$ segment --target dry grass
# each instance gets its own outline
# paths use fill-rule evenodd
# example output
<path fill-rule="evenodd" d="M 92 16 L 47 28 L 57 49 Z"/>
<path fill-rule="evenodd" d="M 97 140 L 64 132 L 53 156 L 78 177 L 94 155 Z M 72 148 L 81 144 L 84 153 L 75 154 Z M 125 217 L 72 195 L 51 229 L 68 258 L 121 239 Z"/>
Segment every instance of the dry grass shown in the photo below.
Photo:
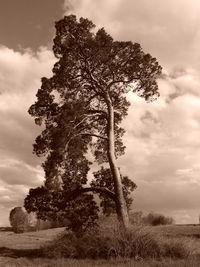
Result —
<path fill-rule="evenodd" d="M 25 258 L 20 258 L 16 259 L 10 258 L 0 258 L 0 266 L 3 267 L 37 267 L 35 266 L 42 267 L 64 267 L 68 266 L 73 267 L 115 267 L 113 266 L 121 267 L 119 266 L 128 267 L 200 267 L 200 259 L 196 258 L 193 258 L 185 260 L 174 260 L 170 259 L 156 260 L 151 259 L 143 261 L 138 261 L 127 259 L 123 259 L 101 260 L 87 260 L 65 259 L 55 259 L 37 258 L 32 260 Z"/>
<path fill-rule="evenodd" d="M 166 225 L 164 226 L 157 226 L 156 225 L 155 230 L 166 235 L 170 236 L 179 237 L 179 236 L 184 237 L 182 236 L 189 237 L 200 238 L 200 225 Z"/>
<path fill-rule="evenodd" d="M 127 259 L 130 255 L 130 241 L 133 237 L 130 235 L 125 238 L 118 233 L 120 232 L 114 232 L 115 238 L 118 234 L 118 241 L 110 240 L 113 249 L 109 250 L 110 255 L 116 251 L 122 251 L 115 254 L 124 253 L 124 258 L 120 258 L 118 254 L 115 260 L 111 258 L 105 260 L 73 259 L 59 258 L 55 259 L 43 258 L 38 258 L 37 253 L 35 254 L 34 250 L 31 253 L 31 249 L 38 249 L 51 241 L 58 235 L 62 235 L 65 229 L 63 228 L 44 230 L 37 232 L 32 232 L 21 234 L 15 234 L 11 232 L 0 231 L 0 256 L 0 267 L 31 266 L 39 266 L 48 267 L 55 266 L 62 267 L 66 266 L 77 267 L 81 266 L 86 267 L 92 267 L 99 266 L 103 267 L 118 266 L 133 267 L 131 266 L 140 267 L 145 267 L 149 266 L 156 267 L 195 267 L 200 266 L 200 238 L 198 238 L 200 231 L 200 226 L 175 226 L 169 226 L 145 227 L 141 228 L 135 227 L 135 232 L 137 228 L 141 233 L 145 233 L 146 230 L 150 230 L 149 237 L 156 236 L 158 242 L 166 241 L 165 254 L 168 249 L 168 258 L 159 257 L 161 258 L 159 260 L 143 257 L 135 257 Z M 103 219 L 104 227 L 100 235 L 106 237 L 106 233 L 112 229 L 111 225 L 116 225 L 114 217 L 111 222 Z M 143 238 L 140 238 L 140 246 L 144 248 L 148 255 L 148 246 L 152 247 L 152 239 L 145 238 L 145 234 L 143 234 Z M 187 251 L 192 255 L 184 259 L 175 259 L 179 253 L 185 254 L 185 244 L 187 244 Z M 88 250 L 94 240 L 90 244 L 89 240 L 87 246 Z M 176 257 L 172 256 L 175 250 Z M 122 246 L 118 244 L 122 242 Z M 157 245 L 154 244 L 155 246 L 154 251 Z M 81 250 L 81 244 L 79 248 Z"/>
<path fill-rule="evenodd" d="M 173 237 L 166 237 L 161 234 L 159 234 L 151 227 L 133 227 L 126 232 L 122 232 L 118 229 L 114 229 L 109 226 L 109 228 L 106 227 L 102 228 L 98 232 L 96 229 L 86 232 L 83 236 L 78 238 L 72 233 L 67 233 L 53 242 L 50 247 L 46 248 L 45 255 L 52 257 L 60 257 L 84 259 L 86 258 L 95 259 L 108 259 L 112 257 L 119 258 L 126 258 L 145 259 L 149 258 L 160 259 L 164 257 L 175 258 L 186 258 L 194 254 L 193 241 L 183 238 L 178 240 Z"/>
<path fill-rule="evenodd" d="M 189 242 L 187 243 L 191 246 L 191 250 L 192 250 L 194 254 L 200 254 L 200 225 L 170 225 L 166 226 L 160 226 L 154 227 L 155 232 L 156 232 L 163 235 L 164 236 L 174 239 L 180 242 L 181 243 L 183 239 L 184 241 L 185 242 Z"/>
<path fill-rule="evenodd" d="M 65 231 L 65 228 L 53 228 L 55 229 L 44 230 L 33 232 L 24 233 L 16 234 L 11 231 L 0 231 L 0 245 L 1 247 L 5 247 L 13 249 L 35 249 L 39 248 L 44 245 L 48 242 L 53 240 L 55 238 L 60 234 Z"/>

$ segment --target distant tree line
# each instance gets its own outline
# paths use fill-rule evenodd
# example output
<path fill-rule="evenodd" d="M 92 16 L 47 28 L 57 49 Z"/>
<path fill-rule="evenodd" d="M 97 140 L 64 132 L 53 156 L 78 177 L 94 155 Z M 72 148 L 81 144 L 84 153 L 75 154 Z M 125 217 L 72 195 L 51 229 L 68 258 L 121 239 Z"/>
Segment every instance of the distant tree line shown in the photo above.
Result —
<path fill-rule="evenodd" d="M 167 225 L 174 224 L 175 222 L 173 218 L 171 217 L 166 216 L 162 214 L 158 213 L 151 212 L 146 215 L 144 215 L 142 211 L 138 211 L 130 214 L 130 220 L 132 224 L 137 225 L 149 225 L 153 226 L 162 225 Z"/>

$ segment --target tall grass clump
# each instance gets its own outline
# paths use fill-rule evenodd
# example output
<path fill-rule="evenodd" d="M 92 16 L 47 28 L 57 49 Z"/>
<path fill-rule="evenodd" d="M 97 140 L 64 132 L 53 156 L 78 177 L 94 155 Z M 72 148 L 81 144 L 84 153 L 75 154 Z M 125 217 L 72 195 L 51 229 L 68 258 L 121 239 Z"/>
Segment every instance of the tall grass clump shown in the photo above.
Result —
<path fill-rule="evenodd" d="M 66 233 L 61 237 L 53 242 L 45 251 L 46 256 L 55 257 L 62 257 L 82 259 L 107 259 L 113 257 L 141 259 L 150 258 L 159 259 L 164 257 L 177 258 L 187 258 L 190 254 L 190 249 L 186 242 L 180 242 L 180 240 L 173 240 L 157 234 L 151 229 L 147 227 L 136 227 L 125 232 L 118 229 L 91 229 L 87 231 L 81 236 L 78 237 L 71 232 Z"/>

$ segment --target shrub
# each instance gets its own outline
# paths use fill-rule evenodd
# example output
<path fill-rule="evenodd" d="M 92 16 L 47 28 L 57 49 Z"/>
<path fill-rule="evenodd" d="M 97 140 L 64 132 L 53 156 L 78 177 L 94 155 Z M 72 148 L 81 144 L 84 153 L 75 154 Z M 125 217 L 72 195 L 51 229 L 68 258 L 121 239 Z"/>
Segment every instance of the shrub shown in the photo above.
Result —
<path fill-rule="evenodd" d="M 144 224 L 155 226 L 158 225 L 166 225 L 173 224 L 174 222 L 173 218 L 164 216 L 164 215 L 156 213 L 150 212 L 147 216 L 143 216 L 142 220 Z"/>
<path fill-rule="evenodd" d="M 144 258 L 160 258 L 164 257 L 179 258 L 184 258 L 190 255 L 190 249 L 185 241 L 180 244 L 180 240 L 175 241 L 157 234 L 148 227 L 138 228 L 139 227 L 129 230 L 125 232 L 115 229 L 110 230 L 106 229 L 91 229 L 79 238 L 71 232 L 66 233 L 61 237 L 53 242 L 50 246 L 45 249 L 45 255 L 52 257 L 59 257 L 78 258 L 82 259 L 86 258 L 95 259 L 99 258 L 106 259 L 112 257 L 133 258 L 137 259 Z"/>

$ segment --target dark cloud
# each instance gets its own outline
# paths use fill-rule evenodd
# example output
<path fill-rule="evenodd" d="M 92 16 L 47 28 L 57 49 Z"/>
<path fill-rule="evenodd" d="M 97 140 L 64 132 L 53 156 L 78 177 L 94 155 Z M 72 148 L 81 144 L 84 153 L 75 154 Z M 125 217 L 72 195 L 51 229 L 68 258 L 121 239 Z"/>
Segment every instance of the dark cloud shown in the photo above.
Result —
<path fill-rule="evenodd" d="M 43 45 L 47 45 L 47 43 L 51 43 L 54 33 L 54 22 L 62 17 L 63 13 L 63 0 L 47 0 L 37 1 L 18 0 L 16 1 L 9 0 L 5 1 L 0 1 L 0 30 L 1 34 L 0 39 L 0 44 L 3 44 L 11 48 L 17 49 L 30 47 L 31 48 L 37 50 L 39 46 Z"/>

